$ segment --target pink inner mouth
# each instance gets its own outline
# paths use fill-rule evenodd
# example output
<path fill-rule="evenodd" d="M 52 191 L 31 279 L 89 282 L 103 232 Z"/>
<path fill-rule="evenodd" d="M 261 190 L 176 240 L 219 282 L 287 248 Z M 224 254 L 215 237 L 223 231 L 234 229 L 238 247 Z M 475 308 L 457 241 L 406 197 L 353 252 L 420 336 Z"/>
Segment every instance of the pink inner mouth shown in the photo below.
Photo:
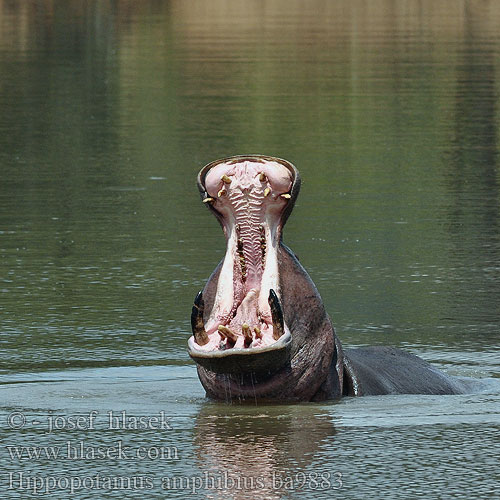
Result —
<path fill-rule="evenodd" d="M 206 323 L 193 333 L 197 349 L 208 351 L 223 350 L 233 348 L 256 348 L 274 344 L 287 329 L 286 325 L 279 326 L 276 321 L 276 303 L 279 296 L 278 249 L 281 228 L 280 221 L 282 212 L 289 201 L 293 178 L 292 172 L 281 163 L 256 157 L 251 159 L 236 159 L 215 165 L 205 177 L 206 203 L 210 203 L 220 216 L 227 241 L 226 253 L 219 277 L 214 305 Z M 277 294 L 274 303 L 270 298 L 271 289 Z"/>

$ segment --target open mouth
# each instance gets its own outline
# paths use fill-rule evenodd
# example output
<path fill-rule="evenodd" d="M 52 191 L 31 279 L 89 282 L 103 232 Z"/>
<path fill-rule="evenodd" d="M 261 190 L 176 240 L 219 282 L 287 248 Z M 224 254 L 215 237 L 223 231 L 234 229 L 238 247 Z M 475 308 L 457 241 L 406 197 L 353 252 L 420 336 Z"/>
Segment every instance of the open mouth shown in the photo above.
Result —
<path fill-rule="evenodd" d="M 282 227 L 292 208 L 300 183 L 296 169 L 285 160 L 262 156 L 239 156 L 216 161 L 203 168 L 198 177 L 198 185 L 204 201 L 215 214 L 222 226 L 227 242 L 226 253 L 221 266 L 216 288 L 209 310 L 205 310 L 205 299 L 201 291 L 196 297 L 191 316 L 193 335 L 189 340 L 189 353 L 198 362 L 203 363 L 202 358 L 221 358 L 230 355 L 252 354 L 284 348 L 290 341 L 291 336 L 284 319 L 280 299 L 280 281 L 278 269 L 278 253 Z"/>

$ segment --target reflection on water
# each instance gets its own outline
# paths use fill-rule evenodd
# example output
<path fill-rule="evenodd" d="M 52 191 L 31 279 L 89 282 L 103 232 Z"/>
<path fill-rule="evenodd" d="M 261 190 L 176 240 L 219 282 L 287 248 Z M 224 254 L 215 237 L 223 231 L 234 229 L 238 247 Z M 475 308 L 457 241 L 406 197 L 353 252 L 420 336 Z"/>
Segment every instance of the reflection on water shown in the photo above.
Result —
<path fill-rule="evenodd" d="M 217 490 L 217 480 L 222 482 L 217 498 L 226 498 L 232 492 L 231 498 L 238 499 L 247 498 L 250 493 L 252 498 L 267 499 L 280 499 L 287 481 L 291 489 L 301 489 L 312 483 L 317 484 L 324 483 L 322 489 L 340 489 L 339 476 L 326 469 L 322 474 L 310 466 L 325 441 L 334 442 L 335 429 L 330 417 L 326 413 L 318 415 L 318 408 L 311 405 L 273 407 L 265 406 L 260 410 L 250 407 L 238 407 L 211 404 L 204 407 L 197 417 L 196 426 L 196 434 L 194 442 L 200 469 L 206 471 L 215 482 L 215 486 L 207 484 L 207 490 Z M 327 482 L 332 488 L 326 488 Z"/>
<path fill-rule="evenodd" d="M 498 388 L 500 261 L 499 127 L 498 102 L 500 4 L 492 0 L 312 1 L 247 2 L 243 0 L 114 1 L 0 0 L 0 363 L 2 412 L 21 410 L 78 412 L 123 407 L 148 413 L 161 409 L 179 416 L 173 441 L 180 442 L 181 460 L 175 464 L 129 463 L 123 473 L 199 475 L 222 464 L 227 472 L 249 471 L 267 477 L 274 471 L 341 472 L 346 480 L 341 491 L 279 490 L 283 498 L 330 498 L 340 492 L 346 498 L 464 495 L 484 499 L 493 487 Z M 305 182 L 284 237 L 312 275 L 345 345 L 386 344 L 405 347 L 453 374 L 492 379 L 486 393 L 442 400 L 412 398 L 345 400 L 331 405 L 233 408 L 206 403 L 186 351 L 190 304 L 224 253 L 224 239 L 218 225 L 200 204 L 194 182 L 198 169 L 213 159 L 240 153 L 259 153 L 284 157 L 297 165 Z M 51 441 L 31 428 L 8 436 L 27 444 Z M 35 462 L 39 471 L 65 473 L 67 463 Z M 159 436 L 121 434 L 114 438 L 155 444 Z M 0 449 L 2 470 L 19 469 Z M 75 473 L 99 468 L 100 463 L 75 464 Z M 265 488 L 256 493 L 267 499 L 279 494 Z M 170 497 L 186 498 L 183 491 L 168 491 Z M 104 470 L 119 470 L 120 464 L 104 464 Z M 82 435 L 59 435 L 60 439 L 83 439 Z"/>

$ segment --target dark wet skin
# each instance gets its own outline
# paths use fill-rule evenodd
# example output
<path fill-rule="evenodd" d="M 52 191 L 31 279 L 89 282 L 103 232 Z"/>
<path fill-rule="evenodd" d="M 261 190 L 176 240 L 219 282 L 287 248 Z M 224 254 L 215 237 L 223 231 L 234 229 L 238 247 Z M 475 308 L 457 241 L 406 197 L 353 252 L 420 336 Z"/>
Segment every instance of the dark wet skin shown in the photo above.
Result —
<path fill-rule="evenodd" d="M 295 167 L 285 160 L 262 156 L 236 156 L 212 162 L 202 169 L 198 177 L 198 186 L 202 199 L 221 223 L 227 242 L 226 256 L 210 277 L 205 287 L 196 297 L 191 316 L 193 335 L 189 340 L 189 354 L 197 362 L 199 378 L 210 398 L 227 401 L 240 400 L 318 401 L 346 396 L 385 394 L 455 394 L 471 391 L 471 383 L 447 376 L 417 356 L 390 347 L 375 347 L 351 350 L 343 349 L 314 283 L 291 250 L 282 243 L 282 229 L 295 203 L 300 187 L 300 176 Z"/>

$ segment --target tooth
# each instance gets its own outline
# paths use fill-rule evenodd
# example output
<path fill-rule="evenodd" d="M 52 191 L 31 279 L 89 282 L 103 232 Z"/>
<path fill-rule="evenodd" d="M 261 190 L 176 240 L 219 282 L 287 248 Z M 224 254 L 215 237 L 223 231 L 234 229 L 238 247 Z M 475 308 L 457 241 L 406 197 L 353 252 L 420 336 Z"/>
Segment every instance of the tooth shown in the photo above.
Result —
<path fill-rule="evenodd" d="M 270 194 L 271 190 L 268 186 L 264 191 L 264 197 L 266 197 Z"/>
<path fill-rule="evenodd" d="M 203 203 L 210 203 L 215 201 L 215 199 L 211 197 L 206 197 L 208 198 L 203 199 Z"/>
<path fill-rule="evenodd" d="M 204 345 L 208 343 L 209 339 L 208 335 L 205 330 L 204 325 L 203 318 L 204 302 L 201 290 L 197 295 L 195 299 L 194 304 L 192 308 L 191 319 L 191 324 L 193 333 L 195 340 L 198 345 Z"/>
<path fill-rule="evenodd" d="M 220 199 L 220 197 L 226 194 L 226 192 L 224 188 L 223 187 L 220 191 L 219 190 L 217 195 Z"/>
<path fill-rule="evenodd" d="M 265 182 L 267 179 L 266 175 L 264 173 L 260 173 L 259 178 L 259 179 L 261 182 Z"/>
<path fill-rule="evenodd" d="M 245 339 L 244 343 L 245 347 L 249 347 L 253 340 L 251 330 L 248 324 L 244 323 L 242 325 L 242 332 Z"/>
<path fill-rule="evenodd" d="M 223 175 L 221 178 L 221 179 L 224 183 L 229 184 L 232 182 L 232 179 L 226 175 Z"/>
<path fill-rule="evenodd" d="M 237 339 L 237 335 L 231 330 L 223 325 L 219 325 L 218 330 L 220 334 L 223 338 L 227 338 L 231 343 L 235 344 Z"/>
<path fill-rule="evenodd" d="M 291 197 L 292 196 L 288 193 L 284 193 L 286 194 L 281 194 L 281 197 L 285 199 L 290 199 Z"/>
<path fill-rule="evenodd" d="M 256 339 L 262 339 L 262 335 L 261 331 L 259 327 L 254 327 L 254 331 Z"/>
<path fill-rule="evenodd" d="M 277 296 L 274 290 L 270 288 L 268 301 L 271 311 L 273 326 L 273 336 L 274 340 L 278 340 L 282 336 L 284 332 L 284 322 L 282 309 Z"/>

